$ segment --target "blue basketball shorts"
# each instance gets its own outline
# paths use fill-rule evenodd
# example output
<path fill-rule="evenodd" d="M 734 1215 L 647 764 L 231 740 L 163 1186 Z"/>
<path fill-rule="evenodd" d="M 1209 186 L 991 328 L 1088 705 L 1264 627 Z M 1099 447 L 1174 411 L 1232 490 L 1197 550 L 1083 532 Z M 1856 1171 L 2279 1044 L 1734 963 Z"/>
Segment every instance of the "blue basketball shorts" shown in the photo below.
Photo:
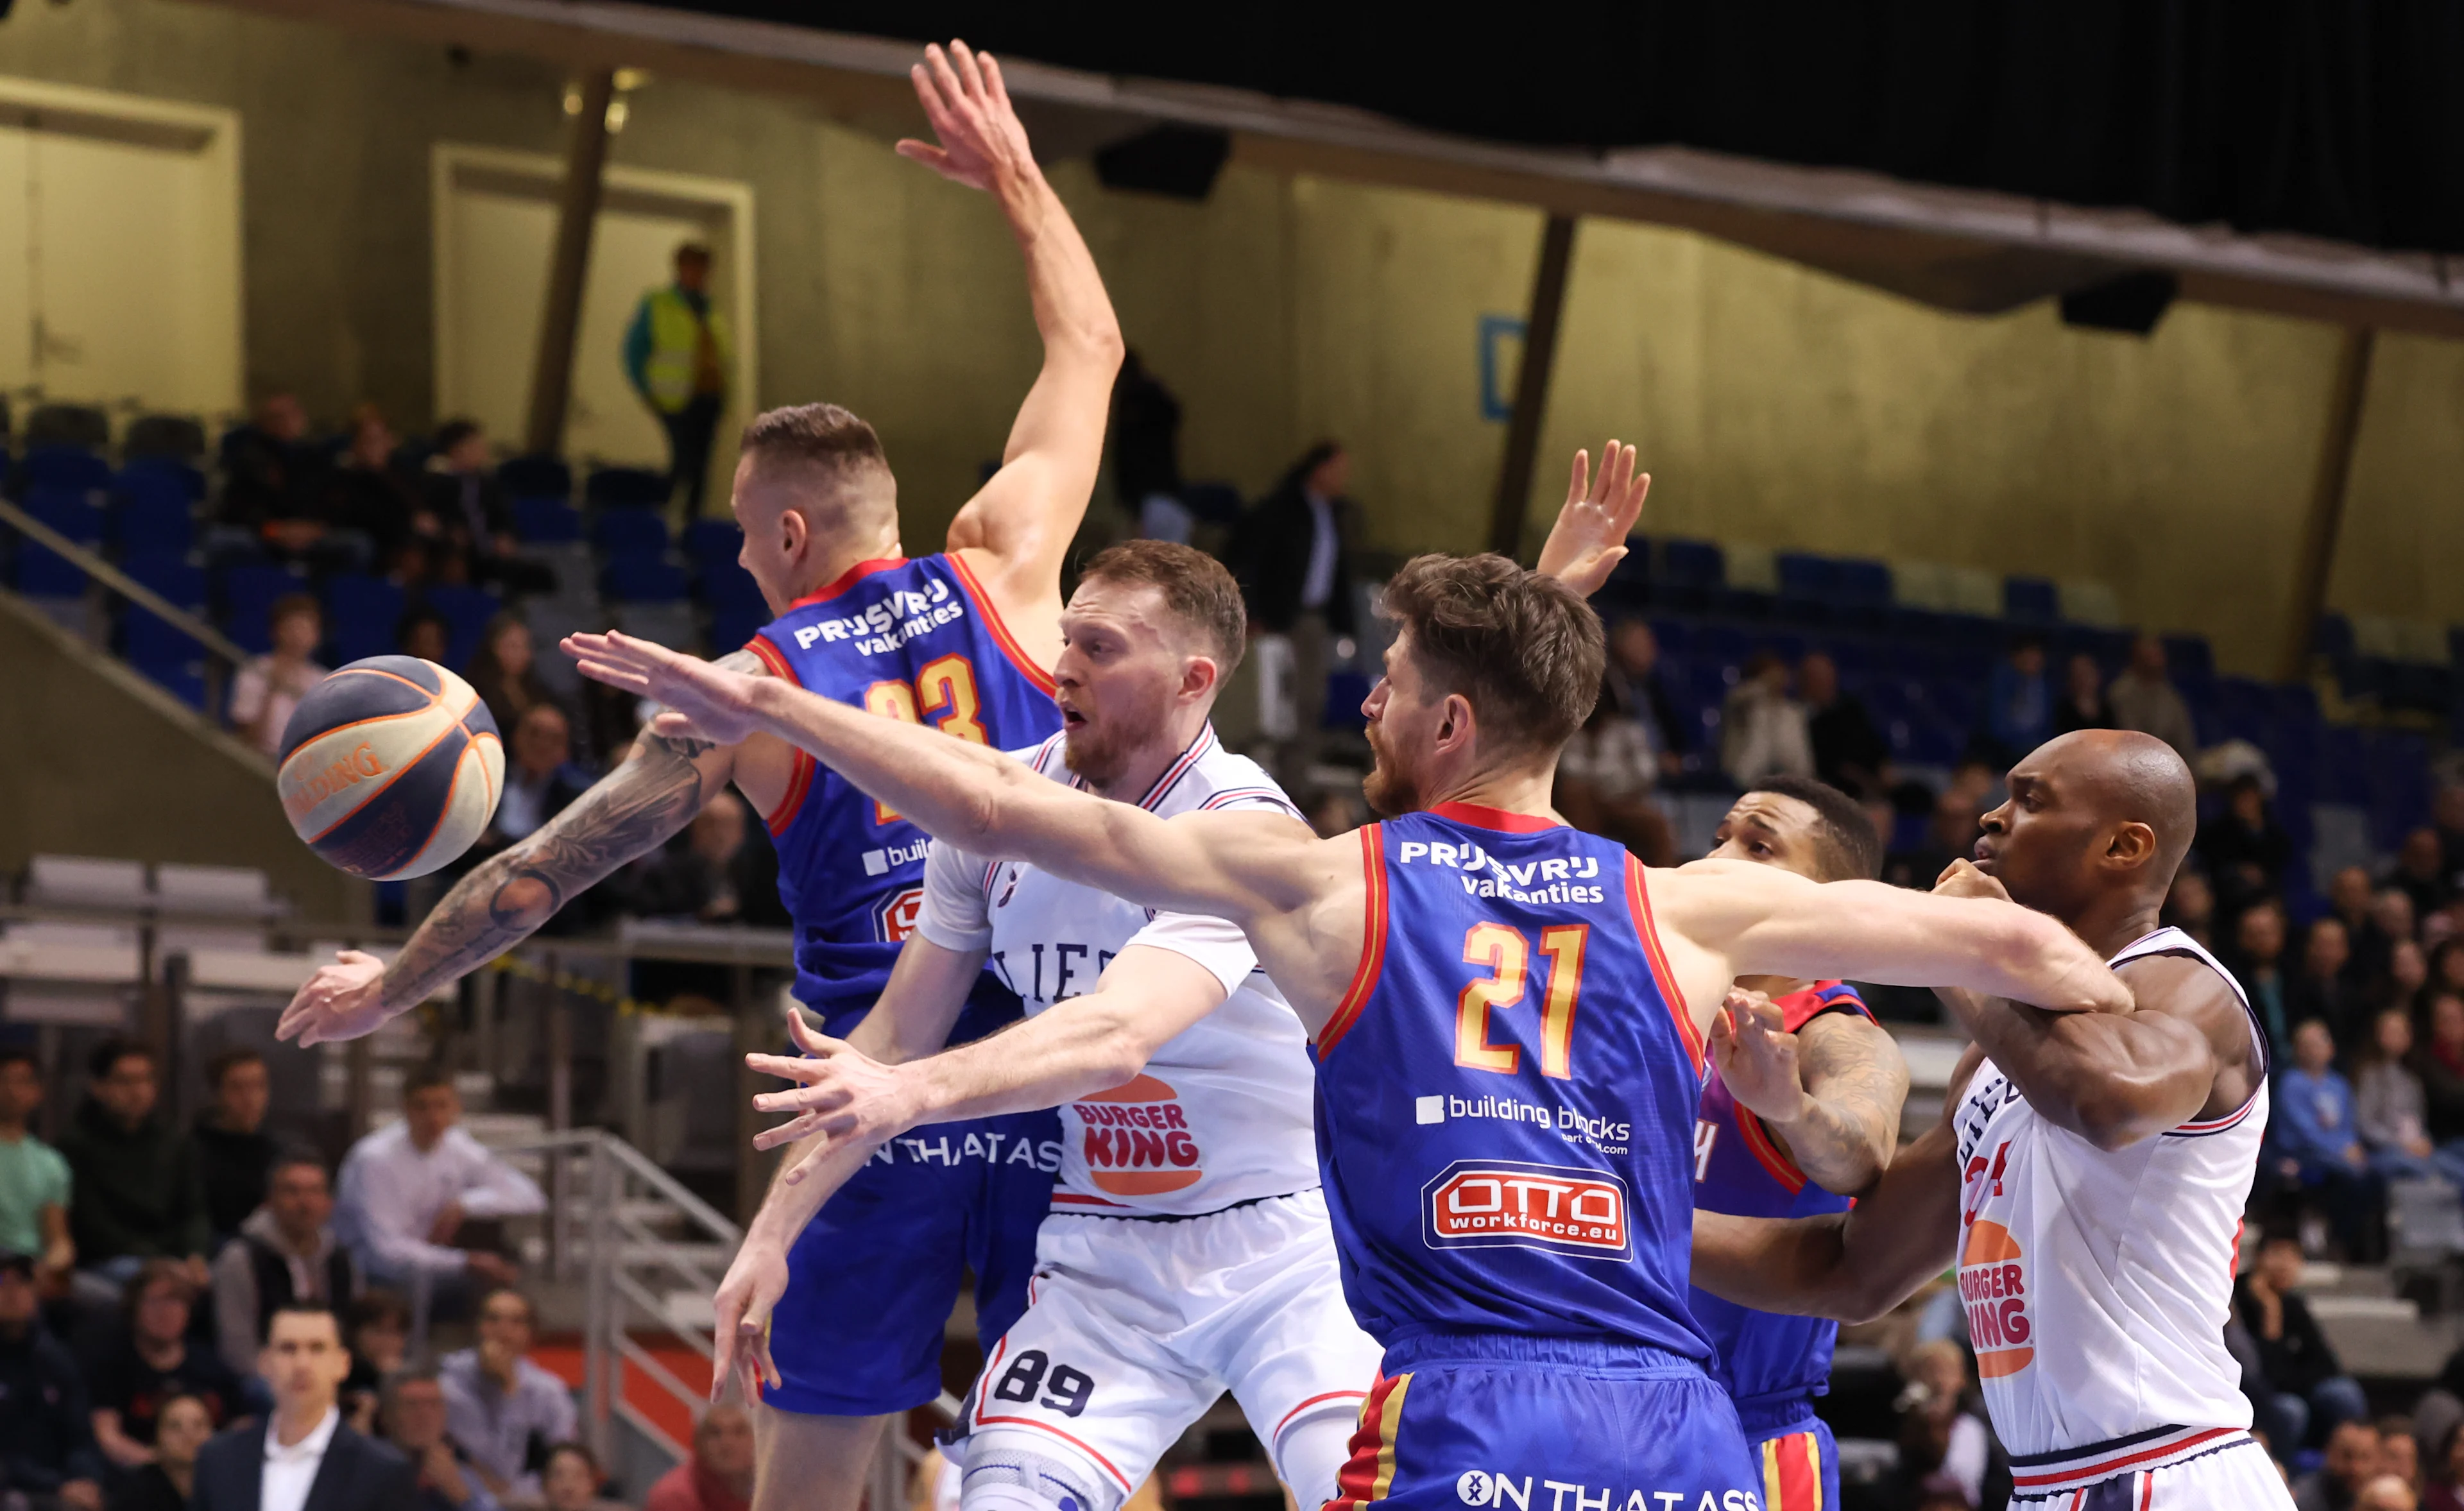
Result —
<path fill-rule="evenodd" d="M 1326 1511 L 1766 1511 L 1762 1478 L 1728 1395 L 1693 1361 L 1645 1346 L 1485 1334 L 1401 1339 L 1388 1347 L 1377 1382 L 1363 1405 L 1352 1453 Z"/>
<path fill-rule="evenodd" d="M 978 1333 L 987 1350 L 1024 1311 L 1039 1229 L 1047 1213 L 1062 1152 L 1059 1114 L 1043 1111 L 919 1127 L 894 1139 L 825 1203 L 790 1250 L 788 1286 L 774 1310 L 770 1347 L 784 1384 L 762 1393 L 765 1404 L 798 1413 L 864 1416 L 902 1412 L 935 1399 L 942 1390 L 940 1363 L 945 1328 L 966 1268 L 974 1270 Z"/>
<path fill-rule="evenodd" d="M 1828 1425 L 1813 1414 L 1811 1397 L 1799 1394 L 1778 1402 L 1740 1402 L 1739 1411 L 1761 1490 L 1765 1511 L 1836 1511 L 1839 1504 L 1839 1478 L 1837 1444 Z"/>

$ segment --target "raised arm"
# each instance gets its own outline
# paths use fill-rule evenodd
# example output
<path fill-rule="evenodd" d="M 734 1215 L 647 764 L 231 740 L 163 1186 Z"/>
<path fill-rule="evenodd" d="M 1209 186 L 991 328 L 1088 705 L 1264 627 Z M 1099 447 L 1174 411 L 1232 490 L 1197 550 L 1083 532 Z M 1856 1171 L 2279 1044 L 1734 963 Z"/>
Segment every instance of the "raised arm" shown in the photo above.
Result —
<path fill-rule="evenodd" d="M 954 41 L 947 55 L 935 46 L 912 72 L 914 87 L 940 144 L 902 140 L 896 150 L 957 182 L 995 196 L 1024 256 L 1034 318 L 1045 351 L 1043 367 L 1012 427 L 1000 470 L 952 520 L 947 548 L 964 552 L 1003 612 L 1021 631 L 1039 628 L 1057 613 L 1060 566 L 1089 502 L 1100 468 L 1111 393 L 1124 352 L 1118 324 L 1091 253 L 1035 161 L 994 58 Z"/>
<path fill-rule="evenodd" d="M 1791 1034 L 1783 1029 L 1781 1012 L 1759 994 L 1732 990 L 1726 1012 L 1714 1022 L 1710 1041 L 1714 1062 L 1732 1095 L 1782 1140 L 1790 1156 L 1813 1182 L 1837 1194 L 1854 1195 L 1864 1192 L 1892 1161 L 1908 1086 L 1908 1068 L 1889 1034 L 1869 1018 L 1852 1012 L 1825 1012 Z"/>
<path fill-rule="evenodd" d="M 1638 520 L 1650 486 L 1650 474 L 1637 471 L 1637 449 L 1613 438 L 1604 445 L 1597 474 L 1591 472 L 1589 452 L 1578 449 L 1573 462 L 1569 493 L 1540 554 L 1535 570 L 1559 579 L 1586 598 L 1597 592 L 1628 552 L 1627 541 Z"/>
<path fill-rule="evenodd" d="M 681 829 L 734 775 L 735 745 L 644 731 L 629 758 L 533 834 L 475 867 L 438 903 L 389 966 L 361 952 L 346 951 L 301 987 L 278 1022 L 277 1037 L 308 1045 L 361 1037 L 531 935 L 568 902 L 625 864 L 657 847 Z M 759 672 L 759 661 L 740 650 L 714 664 L 737 675 Z"/>
<path fill-rule="evenodd" d="M 1930 895 L 1859 880 L 1818 884 L 1774 868 L 1742 862 L 1707 861 L 1650 875 L 1652 900 L 1682 978 L 1720 984 L 1696 998 L 1716 1000 L 1736 976 L 1769 974 L 1800 978 L 1843 977 L 1892 984 L 1964 987 L 2060 1011 L 2129 1011 L 2131 994 L 2085 944 L 2057 920 L 2007 902 Z"/>

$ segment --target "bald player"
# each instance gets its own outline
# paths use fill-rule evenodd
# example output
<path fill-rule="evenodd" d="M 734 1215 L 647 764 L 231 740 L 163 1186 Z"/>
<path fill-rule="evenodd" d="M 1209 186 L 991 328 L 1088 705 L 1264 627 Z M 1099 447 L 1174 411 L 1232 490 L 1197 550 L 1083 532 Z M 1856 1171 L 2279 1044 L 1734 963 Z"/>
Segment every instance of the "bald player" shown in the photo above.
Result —
<path fill-rule="evenodd" d="M 1934 890 L 1947 898 L 2007 898 L 2059 918 L 2106 957 L 2136 999 L 2128 1013 L 2057 1015 L 1963 990 L 1938 993 L 1975 1042 L 1954 1074 L 1945 1120 L 1898 1159 L 1850 1214 L 1779 1221 L 1697 1213 L 1695 1283 L 1742 1305 L 1862 1321 L 1895 1306 L 1953 1257 L 1987 1406 L 2012 1458 L 2015 1504 L 2153 1511 L 2213 1507 L 2291 1507 L 2279 1475 L 2248 1430 L 2252 1412 L 2224 1343 L 2238 1235 L 2267 1116 L 2267 1040 L 2238 984 L 2202 947 L 2157 915 L 2197 824 L 2192 776 L 2168 745 L 2135 732 L 2085 731 L 2051 741 L 2011 770 L 2008 801 L 1986 817 L 1974 862 L 1953 862 Z M 1750 1058 L 1785 1048 L 1760 1018 L 1730 1015 L 1735 1054 Z"/>

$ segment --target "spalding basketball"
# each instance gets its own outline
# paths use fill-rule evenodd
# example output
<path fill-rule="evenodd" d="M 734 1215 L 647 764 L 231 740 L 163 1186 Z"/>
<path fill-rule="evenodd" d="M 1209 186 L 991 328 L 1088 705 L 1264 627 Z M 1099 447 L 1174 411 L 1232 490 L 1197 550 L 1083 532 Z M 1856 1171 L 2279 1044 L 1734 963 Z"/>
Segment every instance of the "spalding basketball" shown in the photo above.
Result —
<path fill-rule="evenodd" d="M 501 794 L 504 765 L 502 744 L 493 716 L 467 682 L 446 668 L 412 656 L 387 655 L 353 662 L 322 679 L 298 704 L 285 727 L 278 760 L 277 788 L 285 811 L 300 839 L 335 867 L 370 880 L 395 880 L 428 875 L 460 857 L 483 832 Z"/>

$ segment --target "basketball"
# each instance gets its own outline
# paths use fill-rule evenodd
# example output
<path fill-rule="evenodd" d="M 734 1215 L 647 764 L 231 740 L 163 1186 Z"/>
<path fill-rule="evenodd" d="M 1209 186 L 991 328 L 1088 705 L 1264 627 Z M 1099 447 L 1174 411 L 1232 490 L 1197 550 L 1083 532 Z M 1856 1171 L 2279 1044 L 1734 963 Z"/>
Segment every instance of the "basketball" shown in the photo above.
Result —
<path fill-rule="evenodd" d="M 278 757 L 277 785 L 284 810 L 298 837 L 334 867 L 369 880 L 399 880 L 430 874 L 459 857 L 478 838 L 492 817 L 503 785 L 504 755 L 495 719 L 469 684 L 441 666 L 410 656 L 384 655 L 350 663 L 322 679 L 301 701 L 285 726 Z"/>

